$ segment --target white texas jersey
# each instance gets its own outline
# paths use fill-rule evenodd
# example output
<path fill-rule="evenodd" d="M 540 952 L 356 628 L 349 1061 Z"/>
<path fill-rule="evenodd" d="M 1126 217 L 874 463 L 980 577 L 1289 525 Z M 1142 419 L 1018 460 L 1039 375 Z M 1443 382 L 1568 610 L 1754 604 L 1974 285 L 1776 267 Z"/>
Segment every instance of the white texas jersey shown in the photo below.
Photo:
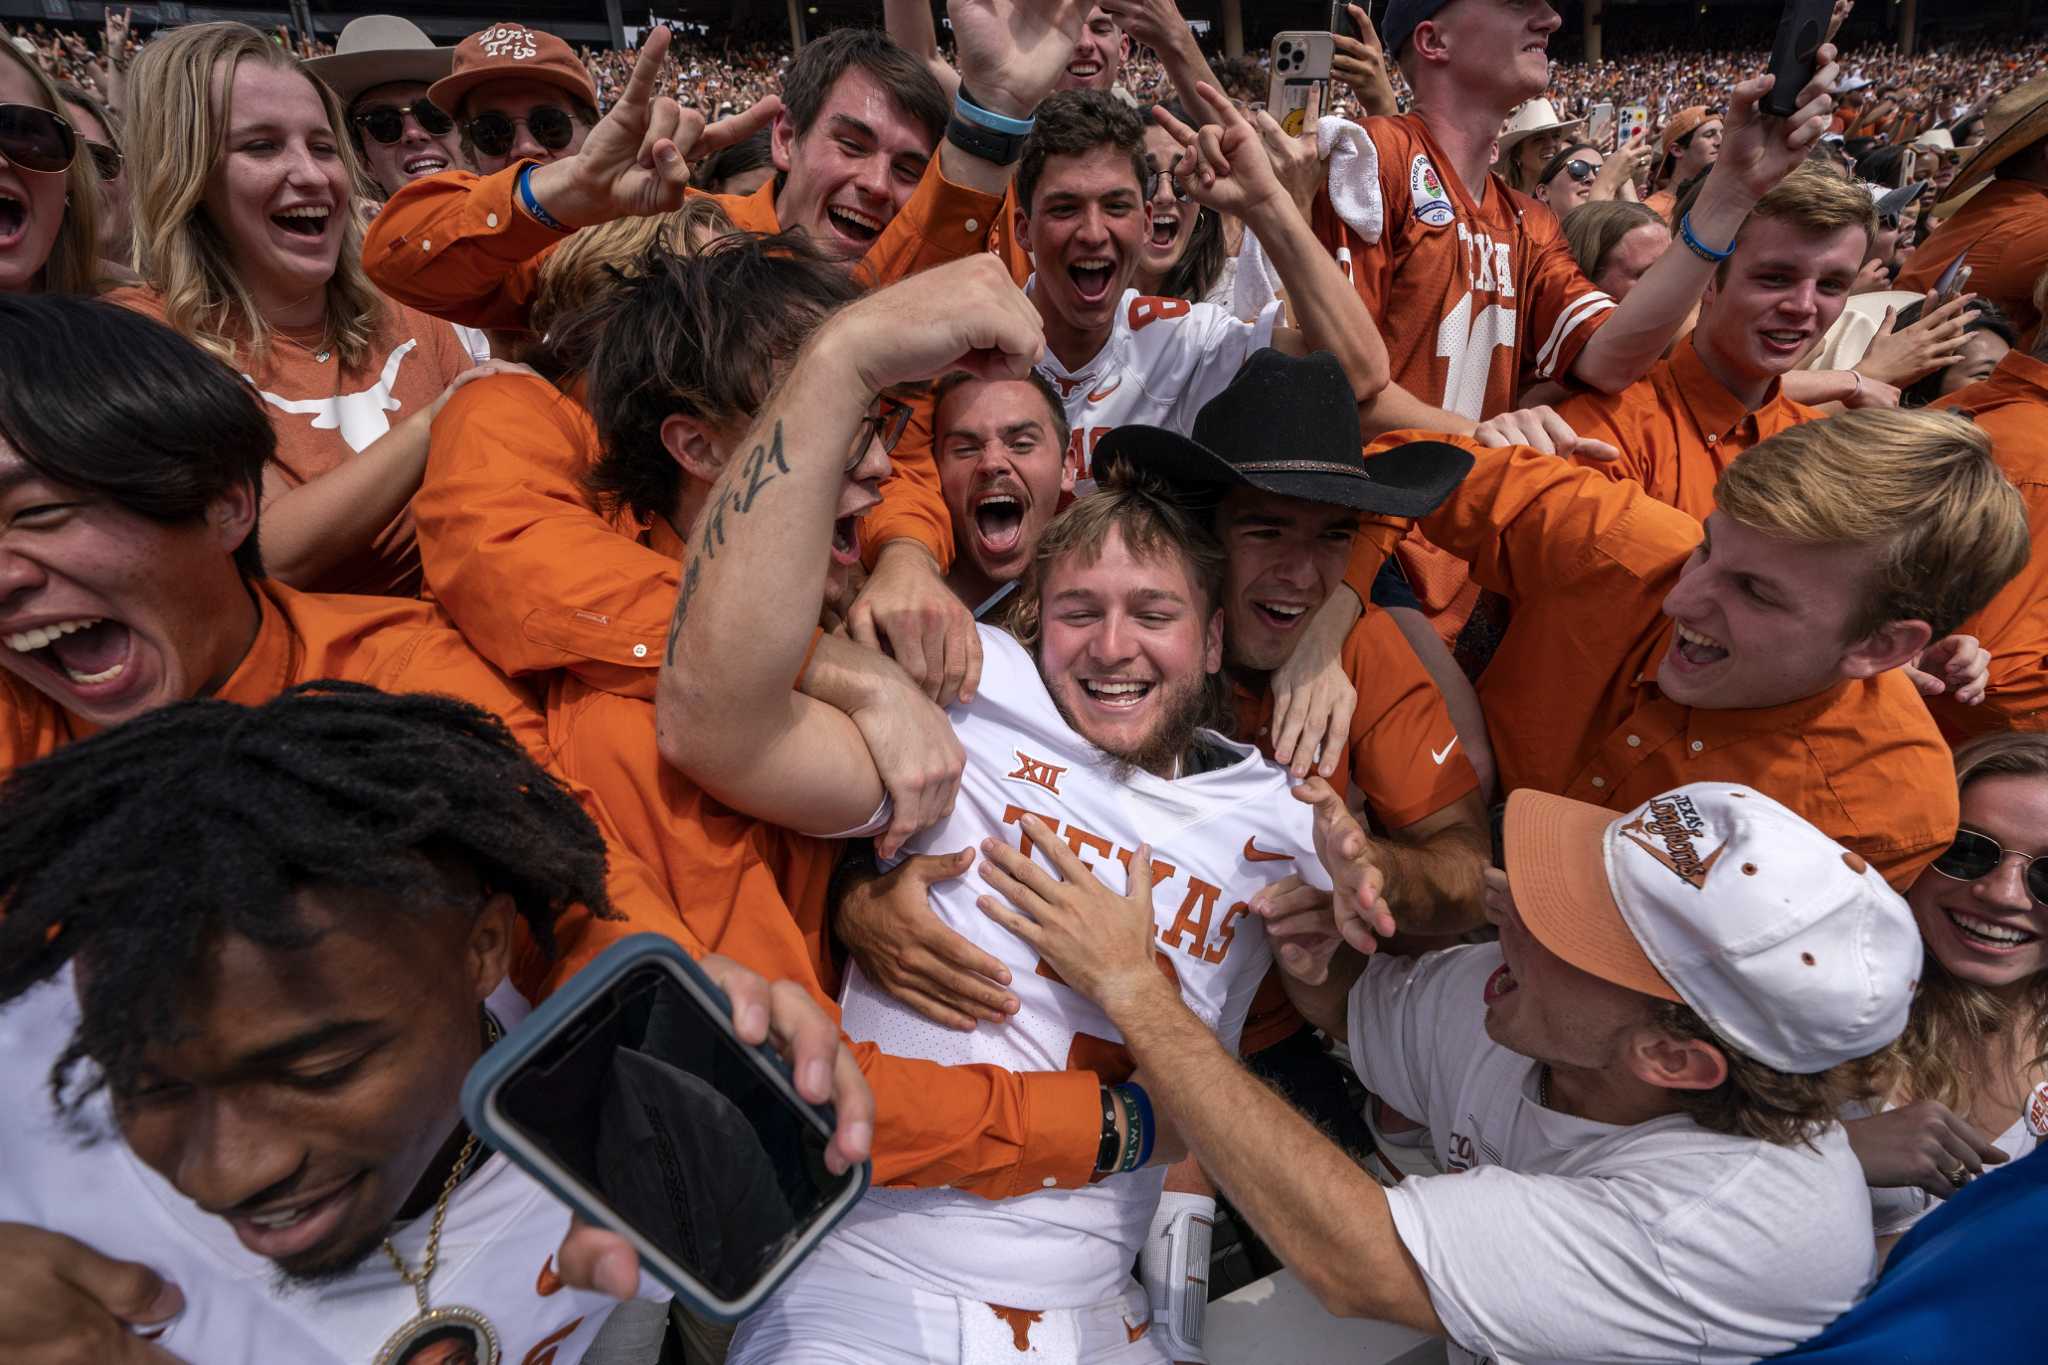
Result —
<path fill-rule="evenodd" d="M 277 1291 L 273 1264 L 243 1248 L 226 1221 L 204 1213 L 137 1158 L 115 1132 L 102 1095 L 88 1104 L 95 1141 L 85 1142 L 55 1114 L 46 1084 L 50 1067 L 76 1027 L 77 1008 L 69 969 L 0 1012 L 0 1219 L 65 1234 L 112 1257 L 144 1263 L 181 1288 L 187 1305 L 156 1340 L 179 1360 L 212 1365 L 366 1365 L 418 1311 L 412 1291 L 380 1252 L 338 1281 L 313 1289 Z M 609 1316 L 613 1300 L 562 1286 L 552 1259 L 569 1224 L 568 1208 L 502 1156 L 492 1155 L 458 1187 L 450 1203 L 428 1296 L 431 1307 L 463 1306 L 481 1313 L 498 1332 L 503 1365 L 575 1365 Z M 420 1265 L 431 1218 L 417 1218 L 396 1231 L 392 1242 L 413 1267 Z M 491 1001 L 494 1013 L 510 1023 L 505 987 Z"/>
<path fill-rule="evenodd" d="M 1282 304 L 1273 301 L 1251 322 L 1241 320 L 1219 305 L 1143 295 L 1130 288 L 1119 302 L 1108 341 L 1090 360 L 1071 372 L 1049 352 L 1036 368 L 1060 393 L 1071 429 L 1066 460 L 1078 479 L 1087 479 L 1089 459 L 1095 444 L 1113 428 L 1128 424 L 1153 425 L 1188 435 L 1199 409 L 1222 390 L 1255 351 L 1270 345 Z"/>
<path fill-rule="evenodd" d="M 1236 759 L 1227 766 L 1168 782 L 1139 770 L 1119 779 L 1106 759 L 1060 716 L 1029 653 L 1009 634 L 983 625 L 984 670 L 976 699 L 950 711 L 968 759 L 954 812 L 906 844 L 903 855 L 958 850 L 994 837 L 1024 848 L 1020 821 L 1034 813 L 1113 887 L 1124 889 L 1128 862 L 1141 842 L 1152 847 L 1157 962 L 1192 1010 L 1234 1052 L 1249 1005 L 1272 960 L 1262 924 L 1245 903 L 1257 889 L 1296 871 L 1321 887 L 1330 884 L 1314 852 L 1311 809 L 1289 796 L 1290 775 L 1252 750 L 1202 731 L 1203 743 L 1224 748 Z M 1110 1299 L 1128 1277 L 1163 1185 L 1163 1169 L 1157 1167 L 1070 1190 L 1054 1189 L 996 1202 L 948 1190 L 872 1190 L 833 1235 L 842 1260 L 880 1277 L 959 1297 L 1030 1309 L 1083 1307 Z M 1008 1022 L 958 1032 L 934 1025 L 850 968 L 842 996 L 842 1026 L 852 1038 L 944 1064 L 992 1064 L 1014 1071 L 1093 1070 L 1108 1083 L 1127 1079 L 1132 1064 L 1120 1034 L 1097 1007 L 1061 982 L 1028 945 L 986 917 L 975 903 L 985 884 L 971 874 L 933 887 L 930 904 L 946 925 L 1007 964 L 1021 1008 Z"/>

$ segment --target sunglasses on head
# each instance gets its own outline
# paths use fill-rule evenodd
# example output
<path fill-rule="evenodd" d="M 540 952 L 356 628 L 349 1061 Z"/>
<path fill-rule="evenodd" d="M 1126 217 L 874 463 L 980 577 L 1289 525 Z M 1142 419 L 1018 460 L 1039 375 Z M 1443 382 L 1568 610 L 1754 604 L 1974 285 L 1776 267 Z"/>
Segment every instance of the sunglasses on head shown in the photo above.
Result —
<path fill-rule="evenodd" d="M 388 145 L 397 143 L 404 137 L 404 117 L 409 113 L 429 136 L 444 136 L 454 128 L 453 119 L 424 96 L 405 106 L 389 104 L 373 105 L 358 111 L 353 117 L 353 122 L 378 143 Z"/>
<path fill-rule="evenodd" d="M 2010 856 L 2022 857 L 2025 865 L 2024 880 L 2029 896 L 2038 904 L 2048 907 L 2048 861 L 2016 853 L 2010 854 L 1988 835 L 1962 828 L 1947 850 L 1936 858 L 1931 865 L 1935 871 L 1954 880 L 1974 882 L 1989 876 Z"/>
<path fill-rule="evenodd" d="M 58 173 L 68 170 L 76 155 L 78 141 L 69 123 L 59 116 L 39 107 L 16 104 L 0 104 L 0 157 L 21 170 L 42 173 Z"/>
<path fill-rule="evenodd" d="M 525 117 L 516 119 L 497 112 L 487 112 L 474 116 L 464 126 L 470 141 L 479 152 L 494 157 L 506 156 L 513 147 L 517 126 L 524 125 L 538 144 L 549 151 L 559 151 L 568 146 L 574 134 L 574 122 L 570 112 L 558 106 L 542 105 L 531 108 Z"/>

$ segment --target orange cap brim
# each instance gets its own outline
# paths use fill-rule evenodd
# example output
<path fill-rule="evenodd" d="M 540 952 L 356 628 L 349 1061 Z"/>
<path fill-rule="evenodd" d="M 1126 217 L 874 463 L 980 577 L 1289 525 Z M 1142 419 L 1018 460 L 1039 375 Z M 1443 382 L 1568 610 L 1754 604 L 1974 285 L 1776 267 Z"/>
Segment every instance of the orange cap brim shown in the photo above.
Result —
<path fill-rule="evenodd" d="M 1601 979 L 1639 993 L 1671 1001 L 1683 999 L 1649 961 L 1620 912 L 1609 881 L 1604 854 L 1606 832 L 1618 815 L 1605 808 L 1522 788 L 1509 794 L 1502 837 L 1510 886 L 1520 921 L 1545 948 L 1574 966 Z"/>

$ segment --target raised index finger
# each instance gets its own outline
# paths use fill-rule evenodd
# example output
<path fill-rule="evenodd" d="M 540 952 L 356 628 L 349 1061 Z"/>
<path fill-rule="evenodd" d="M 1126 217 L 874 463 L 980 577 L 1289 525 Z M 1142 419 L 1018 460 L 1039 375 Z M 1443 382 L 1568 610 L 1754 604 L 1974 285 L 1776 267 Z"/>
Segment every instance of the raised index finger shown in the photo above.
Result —
<path fill-rule="evenodd" d="M 1195 133 L 1191 128 L 1168 110 L 1162 103 L 1153 107 L 1152 114 L 1156 123 L 1167 131 L 1179 143 L 1184 147 L 1192 147 L 1195 141 Z"/>
<path fill-rule="evenodd" d="M 665 25 L 656 25 L 637 54 L 626 84 L 619 98 L 619 104 L 646 104 L 656 95 L 659 82 L 659 75 L 670 44 L 669 31 Z"/>

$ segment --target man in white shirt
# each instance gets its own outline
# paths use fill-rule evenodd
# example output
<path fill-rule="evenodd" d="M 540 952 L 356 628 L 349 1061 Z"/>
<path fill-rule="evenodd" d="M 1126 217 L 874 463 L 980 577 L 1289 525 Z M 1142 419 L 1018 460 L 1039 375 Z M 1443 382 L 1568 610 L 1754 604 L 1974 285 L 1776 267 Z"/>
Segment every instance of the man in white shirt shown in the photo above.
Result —
<path fill-rule="evenodd" d="M 558 918 L 575 903 L 607 915 L 604 842 L 569 790 L 523 754 L 496 716 L 451 698 L 316 682 L 253 708 L 216 700 L 176 703 L 15 770 L 0 789 L 0 1151 L 0 1360 L 325 1365 L 415 1361 L 431 1346 L 465 1347 L 477 1362 L 580 1361 L 614 1304 L 590 1285 L 633 1293 L 631 1248 L 607 1232 L 571 1231 L 568 1208 L 464 1128 L 458 1093 L 471 1064 L 526 1007 L 505 979 L 514 953 L 548 949 Z M 812 1035 L 800 1073 L 837 1037 L 822 1011 L 717 959 L 705 959 L 751 1033 L 794 1026 Z"/>
<path fill-rule="evenodd" d="M 1835 1116 L 1861 1060 L 1901 1032 L 1921 963 L 1921 945 L 1907 906 L 1869 865 L 1766 796 L 1735 784 L 1700 783 L 1663 794 L 1625 815 L 1525 789 L 1510 796 L 1505 826 L 1506 876 L 1492 882 L 1488 907 L 1502 938 L 1411 959 L 1358 957 L 1371 939 L 1317 911 L 1271 926 L 1292 984 L 1305 1015 L 1349 1042 L 1363 1082 L 1427 1124 L 1449 1177 L 1409 1180 L 1385 1190 L 1241 1070 L 1143 967 L 1141 911 L 1054 849 L 1064 883 L 1043 877 L 991 912 L 1117 1023 L 1162 1110 L 1240 1209 L 1333 1312 L 1387 1319 L 1448 1337 L 1460 1362 L 1743 1361 L 1775 1353 L 1816 1333 L 1855 1299 L 1873 1269 L 1860 1169 Z M 1332 795 L 1319 805 L 1318 839 L 1338 853 L 1363 836 Z"/>

